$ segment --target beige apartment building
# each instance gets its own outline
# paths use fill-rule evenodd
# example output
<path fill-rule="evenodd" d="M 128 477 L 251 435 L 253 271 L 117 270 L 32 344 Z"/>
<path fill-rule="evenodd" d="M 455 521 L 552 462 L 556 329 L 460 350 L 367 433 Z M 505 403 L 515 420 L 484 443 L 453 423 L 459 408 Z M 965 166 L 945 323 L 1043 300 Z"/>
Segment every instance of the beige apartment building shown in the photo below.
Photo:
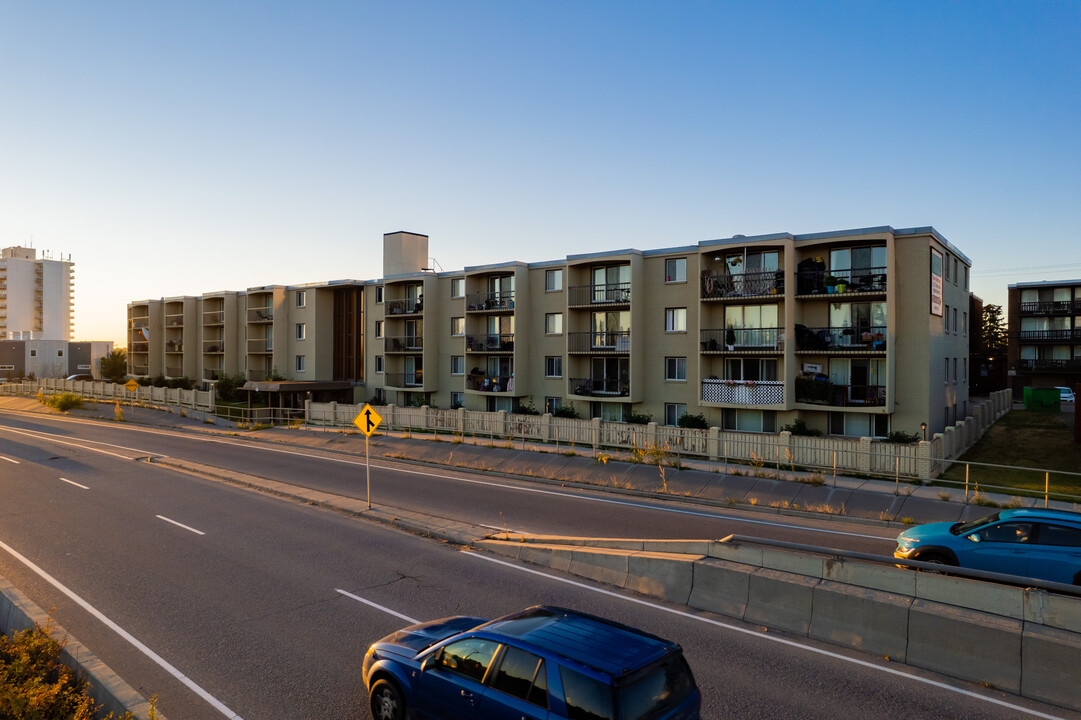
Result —
<path fill-rule="evenodd" d="M 1012 284 L 1008 288 L 1008 373 L 1015 400 L 1022 400 L 1024 387 L 1064 387 L 1075 388 L 1081 381 L 1081 279 L 1061 281 L 1048 281 Z"/>
<path fill-rule="evenodd" d="M 39 340 L 70 341 L 73 337 L 74 315 L 73 295 L 74 283 L 74 264 L 68 255 L 55 259 L 48 255 L 38 258 L 36 249 L 18 246 L 0 249 L 0 340 Z"/>
<path fill-rule="evenodd" d="M 527 405 L 543 411 L 572 405 L 580 416 L 674 424 L 683 413 L 703 415 L 709 424 L 728 430 L 770 433 L 798 420 L 826 434 L 882 437 L 893 431 L 934 434 L 968 415 L 969 260 L 932 228 L 875 228 L 804 235 L 741 236 L 653 250 L 630 249 L 577 255 L 539 263 L 508 262 L 437 273 L 429 268 L 428 236 L 405 232 L 385 234 L 383 278 L 372 280 L 344 280 L 129 303 L 129 360 L 133 375 L 188 376 L 210 385 L 224 374 L 242 374 L 255 384 L 279 378 L 283 392 L 332 394 L 343 400 L 513 411 Z"/>

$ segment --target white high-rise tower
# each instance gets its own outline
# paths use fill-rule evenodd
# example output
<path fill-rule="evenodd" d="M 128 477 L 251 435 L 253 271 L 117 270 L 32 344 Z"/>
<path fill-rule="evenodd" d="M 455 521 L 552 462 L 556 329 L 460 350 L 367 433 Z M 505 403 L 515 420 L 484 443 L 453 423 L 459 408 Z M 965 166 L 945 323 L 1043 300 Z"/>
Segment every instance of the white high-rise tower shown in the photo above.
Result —
<path fill-rule="evenodd" d="M 70 256 L 56 260 L 46 256 L 39 260 L 36 249 L 14 246 L 0 250 L 0 339 L 35 339 L 71 341 L 73 337 L 73 265 Z"/>

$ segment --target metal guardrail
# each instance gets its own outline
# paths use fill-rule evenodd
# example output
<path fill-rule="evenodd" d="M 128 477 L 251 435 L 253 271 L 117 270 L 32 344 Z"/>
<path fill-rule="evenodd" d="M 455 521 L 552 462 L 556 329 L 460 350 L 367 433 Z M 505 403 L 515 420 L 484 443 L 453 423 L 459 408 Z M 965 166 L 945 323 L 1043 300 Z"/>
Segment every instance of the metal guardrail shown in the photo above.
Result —
<path fill-rule="evenodd" d="M 742 535 L 733 534 L 719 540 L 723 542 L 735 544 L 745 543 L 824 555 L 831 557 L 860 560 L 893 566 L 902 566 L 941 574 L 988 581 L 1015 586 L 1040 589 L 1075 596 L 1081 596 L 1081 586 L 992 572 L 968 569 L 956 566 L 901 559 L 866 553 Z"/>

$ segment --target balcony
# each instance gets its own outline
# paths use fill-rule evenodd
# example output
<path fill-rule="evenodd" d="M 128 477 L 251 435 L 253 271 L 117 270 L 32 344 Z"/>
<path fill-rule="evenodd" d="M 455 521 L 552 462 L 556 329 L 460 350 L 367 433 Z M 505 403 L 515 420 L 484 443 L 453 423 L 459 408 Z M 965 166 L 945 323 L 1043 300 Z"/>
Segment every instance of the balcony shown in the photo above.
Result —
<path fill-rule="evenodd" d="M 165 324 L 168 327 L 183 327 L 184 323 L 184 319 L 183 314 L 173 314 L 169 315 L 166 315 Z"/>
<path fill-rule="evenodd" d="M 593 332 L 578 332 L 568 333 L 568 352 L 576 354 L 630 354 L 630 331 L 629 331 Z"/>
<path fill-rule="evenodd" d="M 490 313 L 510 312 L 514 310 L 515 304 L 515 290 L 505 291 L 473 293 L 467 295 L 466 304 L 467 312 Z"/>
<path fill-rule="evenodd" d="M 784 293 L 784 271 L 771 271 L 735 274 L 704 273 L 700 280 L 701 300 L 742 299 L 758 297 L 769 297 Z"/>
<path fill-rule="evenodd" d="M 203 352 L 207 354 L 221 354 L 225 352 L 224 340 L 207 340 L 203 342 Z"/>
<path fill-rule="evenodd" d="M 568 291 L 568 307 L 612 306 L 629 305 L 631 298 L 631 285 L 628 281 L 624 283 L 605 283 L 570 287 Z"/>
<path fill-rule="evenodd" d="M 247 310 L 247 322 L 252 323 L 267 323 L 272 322 L 274 318 L 272 307 L 263 307 L 261 308 L 252 308 Z"/>
<path fill-rule="evenodd" d="M 166 353 L 183 353 L 183 342 L 180 340 L 166 340 Z"/>
<path fill-rule="evenodd" d="M 259 338 L 255 339 L 247 339 L 247 352 L 250 354 L 264 354 L 273 352 L 273 340 L 266 338 Z"/>
<path fill-rule="evenodd" d="M 1060 342 L 1081 341 L 1081 328 L 1073 329 L 1024 330 L 1019 331 L 1019 340 L 1025 342 Z"/>
<path fill-rule="evenodd" d="M 710 378 L 702 381 L 701 388 L 701 401 L 705 402 L 752 406 L 765 405 L 782 405 L 784 401 L 784 381 L 721 380 L 723 379 Z"/>
<path fill-rule="evenodd" d="M 886 337 L 887 327 L 877 326 L 829 328 L 810 328 L 797 324 L 796 329 L 797 352 L 815 352 L 884 353 L 886 349 Z"/>
<path fill-rule="evenodd" d="M 412 373 L 386 373 L 384 376 L 384 386 L 390 388 L 417 388 L 423 385 L 421 372 L 416 372 Z"/>
<path fill-rule="evenodd" d="M 472 353 L 509 353 L 514 351 L 514 333 L 504 333 L 502 334 L 493 334 L 471 335 L 466 336 L 466 351 Z"/>
<path fill-rule="evenodd" d="M 149 374 L 149 370 L 148 366 L 144 365 L 132 365 L 132 374 L 135 375 L 145 376 Z"/>
<path fill-rule="evenodd" d="M 133 353 L 149 353 L 149 342 L 134 342 L 130 344 L 132 354 Z"/>
<path fill-rule="evenodd" d="M 206 326 L 224 325 L 224 311 L 218 310 L 220 311 L 209 311 L 203 313 L 203 325 Z"/>
<path fill-rule="evenodd" d="M 1081 359 L 1021 359 L 1019 362 L 1021 370 L 1033 372 L 1054 372 L 1081 373 Z"/>
<path fill-rule="evenodd" d="M 466 377 L 466 389 L 472 391 L 490 393 L 514 393 L 514 380 L 513 375 L 506 376 L 494 375 L 490 376 L 484 375 L 475 375 L 471 374 Z"/>
<path fill-rule="evenodd" d="M 1081 313 L 1081 299 L 1076 300 L 1054 301 L 1024 302 L 1020 303 L 1020 315 L 1068 315 Z"/>
<path fill-rule="evenodd" d="M 812 267 L 803 266 L 797 272 L 797 296 L 831 296 L 837 294 L 881 295 L 887 291 L 887 267 L 858 268 L 828 271 Z"/>
<path fill-rule="evenodd" d="M 630 384 L 629 379 L 605 378 L 568 378 L 568 394 L 586 397 L 625 397 L 629 395 Z"/>
<path fill-rule="evenodd" d="M 397 336 L 397 337 L 385 337 L 385 352 L 390 353 L 417 353 L 423 351 L 423 336 Z"/>
<path fill-rule="evenodd" d="M 272 371 L 268 370 L 248 370 L 248 380 L 255 382 L 263 382 L 271 380 L 272 375 Z"/>
<path fill-rule="evenodd" d="M 423 301 L 418 298 L 407 298 L 409 299 L 391 300 L 386 300 L 385 313 L 386 316 L 397 315 L 413 315 L 422 313 L 423 309 Z"/>
<path fill-rule="evenodd" d="M 167 366 L 165 369 L 165 373 L 166 377 L 178 378 L 184 376 L 183 369 L 179 366 Z"/>
<path fill-rule="evenodd" d="M 215 381 L 220 379 L 221 374 L 221 370 L 217 368 L 204 368 L 203 373 L 203 380 Z"/>
<path fill-rule="evenodd" d="M 823 405 L 834 407 L 884 407 L 886 403 L 886 386 L 858 384 L 846 385 L 835 384 L 827 380 L 801 377 L 796 379 L 796 403 Z"/>
<path fill-rule="evenodd" d="M 733 328 L 729 329 L 706 329 L 700 331 L 701 350 L 703 353 L 746 352 L 774 353 L 782 351 L 784 343 L 783 328 Z"/>

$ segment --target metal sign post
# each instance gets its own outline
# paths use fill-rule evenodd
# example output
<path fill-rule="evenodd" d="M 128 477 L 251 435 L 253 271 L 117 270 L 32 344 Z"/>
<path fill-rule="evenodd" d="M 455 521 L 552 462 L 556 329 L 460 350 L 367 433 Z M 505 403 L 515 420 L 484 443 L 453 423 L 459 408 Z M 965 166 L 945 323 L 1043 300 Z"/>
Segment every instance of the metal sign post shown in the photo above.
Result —
<path fill-rule="evenodd" d="M 368 509 L 372 508 L 371 500 L 370 481 L 369 442 L 370 437 L 380 424 L 382 420 L 381 416 L 367 403 L 365 405 L 353 420 L 353 424 L 365 434 L 365 458 L 366 474 L 367 496 Z"/>

